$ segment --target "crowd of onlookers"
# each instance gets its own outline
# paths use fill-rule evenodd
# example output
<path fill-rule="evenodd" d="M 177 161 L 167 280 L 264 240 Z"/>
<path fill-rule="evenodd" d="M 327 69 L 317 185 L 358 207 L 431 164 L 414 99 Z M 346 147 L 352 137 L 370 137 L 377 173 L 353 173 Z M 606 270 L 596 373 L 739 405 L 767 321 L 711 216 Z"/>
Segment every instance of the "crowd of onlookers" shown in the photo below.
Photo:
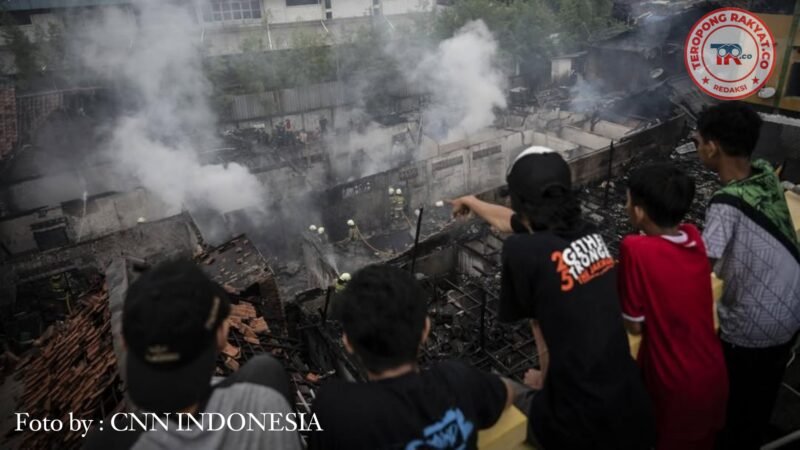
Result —
<path fill-rule="evenodd" d="M 719 175 L 722 186 L 710 199 L 703 231 L 682 221 L 694 199 L 695 181 L 671 164 L 650 165 L 628 174 L 627 208 L 631 223 L 640 233 L 623 239 L 617 261 L 593 225 L 584 220 L 572 186 L 570 168 L 559 154 L 542 147 L 527 148 L 510 165 L 507 174 L 509 207 L 487 203 L 469 195 L 452 201 L 455 216 L 475 214 L 509 235 L 503 246 L 499 320 L 530 320 L 540 366 L 526 371 L 523 384 L 455 362 L 439 362 L 421 370 L 416 357 L 430 330 L 425 294 L 412 273 L 390 266 L 371 265 L 355 273 L 333 302 L 333 317 L 342 324 L 344 348 L 356 357 L 368 374 L 369 382 L 329 381 L 319 389 L 312 409 L 323 431 L 310 431 L 307 444 L 313 449 L 476 449 L 478 431 L 492 426 L 512 403 L 528 416 L 528 441 L 538 449 L 756 449 L 761 444 L 800 325 L 800 247 L 775 170 L 762 160 L 750 160 L 762 127 L 759 115 L 740 103 L 725 103 L 704 111 L 692 136 L 703 164 Z M 273 358 L 256 357 L 223 382 L 210 386 L 217 352 L 225 343 L 230 305 L 226 294 L 190 262 L 175 261 L 153 268 L 133 284 L 126 298 L 122 332 L 128 349 L 126 376 L 130 401 L 142 410 L 153 412 L 286 412 L 291 410 L 286 375 Z M 113 431 L 107 428 L 88 437 L 86 448 L 300 448 L 301 442 L 294 432 Z M 711 270 L 725 283 L 718 303 L 719 329 L 715 329 Z M 627 332 L 643 336 L 636 361 L 631 357 Z"/>

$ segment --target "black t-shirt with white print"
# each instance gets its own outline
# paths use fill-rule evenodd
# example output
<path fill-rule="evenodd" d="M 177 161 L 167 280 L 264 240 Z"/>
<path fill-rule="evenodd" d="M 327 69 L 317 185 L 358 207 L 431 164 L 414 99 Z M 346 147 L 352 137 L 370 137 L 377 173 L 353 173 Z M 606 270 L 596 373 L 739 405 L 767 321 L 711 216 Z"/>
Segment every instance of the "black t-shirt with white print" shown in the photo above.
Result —
<path fill-rule="evenodd" d="M 408 450 L 461 450 L 476 449 L 478 431 L 492 426 L 499 418 L 506 405 L 507 393 L 505 385 L 499 377 L 458 363 L 449 361 L 434 364 L 430 368 L 388 379 L 360 383 L 332 380 L 321 387 L 313 405 L 313 410 L 323 431 L 311 432 L 308 449 L 377 450 L 391 449 Z"/>
<path fill-rule="evenodd" d="M 502 257 L 503 273 L 500 307 L 500 320 L 511 321 L 525 318 L 537 320 L 548 348 L 550 362 L 543 389 L 534 398 L 529 412 L 530 424 L 537 440 L 547 449 L 649 449 L 654 441 L 654 425 L 651 406 L 636 365 L 631 357 L 616 289 L 615 263 L 601 236 L 589 224 L 582 224 L 574 232 L 558 233 L 543 230 L 530 234 L 515 216 L 511 224 L 516 233 L 505 240 Z"/>

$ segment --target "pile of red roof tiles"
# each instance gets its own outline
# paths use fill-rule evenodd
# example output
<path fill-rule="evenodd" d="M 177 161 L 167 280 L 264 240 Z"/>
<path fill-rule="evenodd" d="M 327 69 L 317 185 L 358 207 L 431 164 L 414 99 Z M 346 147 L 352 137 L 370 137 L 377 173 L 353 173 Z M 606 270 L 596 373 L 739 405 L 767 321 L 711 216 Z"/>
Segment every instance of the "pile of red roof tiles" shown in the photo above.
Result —
<path fill-rule="evenodd" d="M 254 346 L 253 349 L 257 351 L 264 351 L 258 336 L 268 334 L 270 330 L 265 319 L 258 314 L 254 305 L 241 299 L 238 303 L 231 305 L 231 312 L 228 319 L 231 330 L 228 343 L 221 353 L 225 366 L 232 371 L 237 370 L 240 365 L 239 360 L 246 359 L 249 355 L 243 355 L 242 349 L 237 344 L 242 345 L 243 341 Z M 234 342 L 229 342 L 232 338 Z"/>
<path fill-rule="evenodd" d="M 39 349 L 21 361 L 17 373 L 25 387 L 16 410 L 29 413 L 31 419 L 60 419 L 65 425 L 62 432 L 23 432 L 20 448 L 79 448 L 82 443 L 81 432 L 68 432 L 69 412 L 76 419 L 100 419 L 119 408 L 123 398 L 119 390 L 120 380 L 115 354 L 113 350 L 107 289 L 103 287 L 88 294 L 81 299 L 75 313 L 56 329 L 48 340 L 41 342 Z"/>

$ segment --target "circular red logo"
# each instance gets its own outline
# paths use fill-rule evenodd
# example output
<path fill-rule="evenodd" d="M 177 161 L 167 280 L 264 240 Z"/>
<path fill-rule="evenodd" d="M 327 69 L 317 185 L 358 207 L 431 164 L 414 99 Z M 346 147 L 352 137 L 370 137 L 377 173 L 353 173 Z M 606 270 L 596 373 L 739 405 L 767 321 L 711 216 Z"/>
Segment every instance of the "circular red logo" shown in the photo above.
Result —
<path fill-rule="evenodd" d="M 739 8 L 721 8 L 707 14 L 692 27 L 686 41 L 684 52 L 684 59 L 687 70 L 698 87 L 707 94 L 722 100 L 736 100 L 751 96 L 764 86 L 773 72 L 775 65 L 775 43 L 772 33 L 764 22 L 753 13 Z"/>

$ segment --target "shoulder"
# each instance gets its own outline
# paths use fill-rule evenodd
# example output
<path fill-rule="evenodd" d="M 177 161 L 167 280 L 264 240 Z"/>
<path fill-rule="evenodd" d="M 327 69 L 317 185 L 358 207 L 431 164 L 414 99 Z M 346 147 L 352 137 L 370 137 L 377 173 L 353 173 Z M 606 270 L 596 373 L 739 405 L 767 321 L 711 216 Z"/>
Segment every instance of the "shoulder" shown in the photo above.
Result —
<path fill-rule="evenodd" d="M 620 245 L 620 250 L 631 250 L 636 249 L 643 246 L 646 246 L 649 241 L 648 236 L 641 235 L 637 234 L 631 234 L 626 236 L 621 240 Z"/>
<path fill-rule="evenodd" d="M 532 251 L 535 251 L 541 245 L 542 237 L 539 233 L 531 234 L 516 233 L 507 237 L 504 242 L 502 252 L 505 259 L 513 261 L 523 259 L 529 259 L 532 255 Z"/>
<path fill-rule="evenodd" d="M 357 394 L 362 391 L 370 390 L 369 383 L 350 382 L 337 379 L 329 379 L 322 384 L 316 393 L 316 397 L 314 401 L 314 408 L 323 410 L 329 407 L 335 410 L 337 405 L 344 401 L 352 401 L 358 398 Z"/>
<path fill-rule="evenodd" d="M 770 173 L 774 175 L 775 171 L 774 167 L 765 159 L 756 159 L 751 162 L 751 164 L 753 167 Z"/>
<path fill-rule="evenodd" d="M 274 411 L 285 410 L 291 406 L 281 393 L 274 389 L 263 385 L 250 382 L 238 382 L 231 385 L 214 389 L 207 405 L 207 410 L 220 412 L 227 409 L 234 408 L 239 408 Z"/>
<path fill-rule="evenodd" d="M 133 447 L 142 434 L 141 430 L 137 429 L 129 431 L 116 431 L 111 427 L 106 427 L 103 429 L 96 429 L 87 435 L 82 447 L 83 450 L 129 449 Z"/>

